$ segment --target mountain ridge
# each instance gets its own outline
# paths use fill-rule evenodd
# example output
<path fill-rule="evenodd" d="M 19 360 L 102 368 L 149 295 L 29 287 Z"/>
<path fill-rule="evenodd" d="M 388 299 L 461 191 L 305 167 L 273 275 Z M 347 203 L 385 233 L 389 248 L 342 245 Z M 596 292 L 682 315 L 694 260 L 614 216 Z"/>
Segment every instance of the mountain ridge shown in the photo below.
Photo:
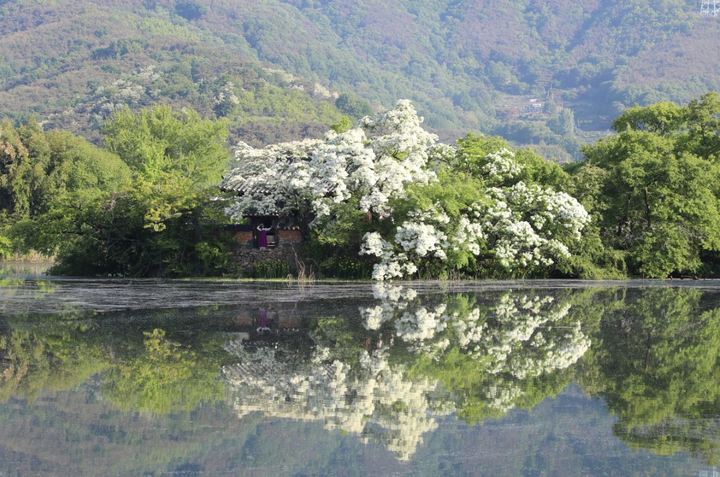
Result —
<path fill-rule="evenodd" d="M 519 144 L 532 144 L 547 156 L 562 160 L 579 157 L 579 145 L 605 133 L 614 117 L 629 106 L 665 100 L 686 101 L 709 90 L 720 89 L 719 19 L 700 17 L 698 2 L 686 0 L 571 1 L 435 0 L 386 2 L 337 0 L 271 0 L 240 2 L 229 0 L 149 0 L 78 2 L 55 0 L 50 2 L 6 0 L 0 3 L 0 113 L 13 119 L 28 113 L 54 116 L 52 126 L 69 128 L 92 136 L 99 122 L 82 119 L 75 125 L 67 116 L 87 114 L 99 84 L 87 85 L 89 79 L 106 85 L 151 64 L 172 77 L 162 89 L 127 105 L 137 107 L 159 101 L 192 106 L 210 116 L 223 84 L 203 84 L 186 66 L 201 62 L 215 80 L 234 68 L 245 68 L 247 73 L 235 78 L 231 90 L 243 103 L 227 111 L 237 134 L 259 143 L 317 135 L 344 114 L 333 103 L 337 95 L 314 94 L 322 90 L 348 94 L 381 110 L 406 97 L 414 101 L 432 129 L 450 142 L 470 130 L 503 135 Z M 273 108 L 255 100 L 259 89 L 278 100 Z M 297 81 L 285 82 L 267 70 L 280 68 Z M 293 110 L 281 107 L 290 98 L 301 106 Z M 261 80 L 263 86 L 242 80 L 246 76 Z"/>

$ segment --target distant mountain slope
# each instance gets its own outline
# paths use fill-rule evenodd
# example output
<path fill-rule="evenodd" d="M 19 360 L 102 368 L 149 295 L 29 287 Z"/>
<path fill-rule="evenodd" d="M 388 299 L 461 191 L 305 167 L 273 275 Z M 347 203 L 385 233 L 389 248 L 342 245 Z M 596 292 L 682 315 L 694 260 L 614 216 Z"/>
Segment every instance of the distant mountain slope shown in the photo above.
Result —
<path fill-rule="evenodd" d="M 208 116 L 227 117 L 236 136 L 257 144 L 320 134 L 343 116 L 334 105 L 336 94 L 313 82 L 300 79 L 283 71 L 262 65 L 234 42 L 226 42 L 210 28 L 198 28 L 177 14 L 161 10 L 148 10 L 143 2 L 79 2 L 67 0 L 48 2 L 47 1 L 0 2 L 0 115 L 16 119 L 35 115 L 49 127 L 63 127 L 97 139 L 97 129 L 113 110 L 124 105 L 136 108 L 160 102 L 169 102 L 179 106 L 191 106 Z"/>
<path fill-rule="evenodd" d="M 396 0 L 238 0 L 24 1 L 4 0 L 0 5 L 0 111 L 16 115 L 26 111 L 64 111 L 53 120 L 64 125 L 70 116 L 81 122 L 106 99 L 108 86 L 119 79 L 134 82 L 150 64 L 164 79 L 158 87 L 143 83 L 147 93 L 140 103 L 162 99 L 190 104 L 210 112 L 228 80 L 242 104 L 230 111 L 239 132 L 267 141 L 275 134 L 314 134 L 338 114 L 316 83 L 330 89 L 355 95 L 377 106 L 390 106 L 397 98 L 410 97 L 444 139 L 451 139 L 469 130 L 500 133 L 522 144 L 535 144 L 549 155 L 577 154 L 578 144 L 603 132 L 617 113 L 629 105 L 667 99 L 684 101 L 710 89 L 720 89 L 720 19 L 699 16 L 699 0 L 546 0 Z M 297 84 L 265 70 L 271 65 L 304 79 Z M 261 97 L 282 97 L 269 108 L 256 96 L 259 88 Z M 289 101 L 298 108 L 284 107 Z"/>
<path fill-rule="evenodd" d="M 396 96 L 411 96 L 427 114 L 430 125 L 451 137 L 469 129 L 499 132 L 522 143 L 557 143 L 572 151 L 575 143 L 574 125 L 589 131 L 606 130 L 612 117 L 628 105 L 664 99 L 686 100 L 702 91 L 720 88 L 719 49 L 720 20 L 700 17 L 698 2 L 679 0 L 619 0 L 572 2 L 567 0 L 536 1 L 480 0 L 436 0 L 387 2 L 338 0 L 332 1 L 280 0 L 259 2 L 215 2 L 215 11 L 236 12 L 242 23 L 246 39 L 258 57 L 302 74 L 327 79 L 335 88 L 352 90 L 371 100 L 386 103 Z M 274 20 L 262 14 L 271 2 L 277 14 Z M 300 41 L 291 42 L 281 30 L 297 34 Z M 220 14 L 225 20 L 210 16 L 207 21 L 224 21 L 232 15 Z M 298 27 L 286 28 L 290 20 Z"/>

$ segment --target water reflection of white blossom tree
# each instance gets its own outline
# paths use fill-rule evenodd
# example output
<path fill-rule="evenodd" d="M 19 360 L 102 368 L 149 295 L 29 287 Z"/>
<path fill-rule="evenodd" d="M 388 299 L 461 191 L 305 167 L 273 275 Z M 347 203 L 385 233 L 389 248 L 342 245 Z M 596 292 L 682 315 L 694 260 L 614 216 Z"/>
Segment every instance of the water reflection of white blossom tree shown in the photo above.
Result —
<path fill-rule="evenodd" d="M 235 342 L 228 347 L 240 360 L 240 364 L 226 368 L 226 377 L 235 391 L 233 405 L 239 416 L 254 412 L 260 412 L 276 417 L 324 422 L 326 428 L 361 435 L 364 439 L 382 443 L 401 459 L 408 459 L 421 441 L 423 434 L 437 427 L 435 417 L 441 410 L 429 397 L 437 388 L 436 381 L 429 379 L 407 380 L 404 367 L 389 364 L 387 353 L 381 350 L 360 353 L 359 360 L 354 367 L 332 357 L 328 348 L 319 348 L 308 361 L 298 362 L 282 358 L 276 349 L 266 348 L 250 351 L 241 343 Z"/>
<path fill-rule="evenodd" d="M 548 295 L 508 292 L 480 304 L 468 295 L 448 295 L 441 300 L 423 298 L 410 288 L 378 286 L 374 289 L 378 304 L 360 309 L 360 325 L 351 317 L 317 319 L 311 333 L 317 345 L 310 357 L 289 353 L 282 348 L 252 347 L 241 341 L 232 342 L 227 348 L 237 357 L 238 363 L 225 368 L 225 375 L 233 390 L 234 407 L 239 415 L 258 412 L 277 417 L 325 422 L 328 428 L 341 430 L 384 445 L 399 458 L 408 459 L 413 455 L 424 434 L 436 427 L 438 417 L 453 412 L 468 420 L 500 416 L 515 406 L 530 407 L 549 394 L 558 391 L 570 380 L 565 371 L 582 356 L 590 344 L 580 325 L 572 322 L 567 303 Z"/>
<path fill-rule="evenodd" d="M 361 310 L 367 328 L 380 326 L 391 327 L 398 338 L 405 343 L 413 362 L 411 370 L 417 374 L 434 376 L 442 382 L 448 390 L 464 389 L 463 393 L 455 396 L 459 412 L 474 420 L 484 417 L 502 414 L 511 408 L 522 404 L 527 394 L 526 388 L 535 383 L 535 379 L 569 368 L 588 350 L 590 341 L 583 331 L 580 321 L 570 316 L 570 304 L 549 295 L 508 291 L 488 303 L 478 303 L 466 295 L 453 295 L 437 304 L 426 304 L 414 297 L 414 293 L 398 287 L 376 286 L 376 294 L 383 304 Z"/>

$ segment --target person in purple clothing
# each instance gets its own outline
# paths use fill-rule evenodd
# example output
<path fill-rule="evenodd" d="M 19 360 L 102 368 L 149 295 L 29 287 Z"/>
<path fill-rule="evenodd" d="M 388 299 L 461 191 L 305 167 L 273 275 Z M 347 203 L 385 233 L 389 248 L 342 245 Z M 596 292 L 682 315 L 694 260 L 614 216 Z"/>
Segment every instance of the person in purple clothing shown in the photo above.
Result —
<path fill-rule="evenodd" d="M 272 229 L 268 227 L 266 228 L 264 223 L 260 223 L 257 228 L 257 235 L 258 247 L 262 249 L 268 247 L 268 232 Z"/>
<path fill-rule="evenodd" d="M 257 322 L 258 326 L 256 330 L 259 333 L 264 334 L 270 332 L 270 322 L 268 314 L 268 310 L 264 308 L 261 308 L 258 313 L 258 317 Z"/>

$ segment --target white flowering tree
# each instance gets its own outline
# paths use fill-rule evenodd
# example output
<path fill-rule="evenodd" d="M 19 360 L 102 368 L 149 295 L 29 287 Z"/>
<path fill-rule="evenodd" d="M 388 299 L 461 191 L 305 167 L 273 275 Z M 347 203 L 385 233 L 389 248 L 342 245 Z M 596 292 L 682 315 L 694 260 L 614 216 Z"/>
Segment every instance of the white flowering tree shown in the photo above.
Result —
<path fill-rule="evenodd" d="M 482 158 L 473 174 L 445 170 L 440 172 L 436 183 L 411 189 L 403 205 L 396 208 L 407 212 L 395 216 L 397 225 L 386 234 L 374 230 L 365 235 L 360 253 L 376 257 L 378 261 L 373 270 L 373 279 L 382 280 L 406 277 L 421 269 L 429 270 L 428 276 L 456 271 L 477 276 L 524 276 L 543 273 L 570 256 L 570 247 L 581 239 L 582 231 L 589 221 L 589 216 L 581 204 L 570 195 L 539 184 L 518 180 L 525 167 L 510 150 L 503 149 Z"/>
<path fill-rule="evenodd" d="M 240 142 L 235 151 L 235 167 L 222 183 L 224 189 L 238 192 L 239 197 L 228 210 L 237 220 L 248 213 L 298 217 L 309 224 L 317 240 L 337 246 L 358 247 L 352 251 L 373 260 L 373 278 L 377 280 L 411 277 L 420 272 L 426 277 L 453 274 L 481 276 L 520 276 L 543 273 L 567 257 L 588 221 L 588 213 L 574 198 L 543 184 L 551 174 L 537 174 L 544 168 L 557 174 L 560 169 L 537 157 L 534 163 L 519 159 L 505 146 L 479 156 L 468 138 L 460 142 L 461 150 L 437 142 L 437 137 L 422 128 L 422 121 L 409 101 L 401 100 L 393 110 L 362 119 L 357 127 L 342 133 L 328 132 L 326 138 L 271 145 L 258 150 Z"/>
<path fill-rule="evenodd" d="M 223 189 L 239 191 L 243 196 L 232 206 L 231 213 L 240 218 L 246 211 L 286 214 L 308 213 L 318 220 L 331 214 L 334 207 L 353 198 L 357 201 L 360 211 L 384 218 L 392 213 L 389 203 L 392 199 L 404 196 L 405 188 L 410 184 L 427 183 L 435 179 L 435 174 L 429 164 L 432 160 L 438 160 L 453 153 L 452 148 L 437 143 L 437 137 L 421 128 L 422 121 L 409 101 L 403 99 L 390 111 L 363 119 L 357 127 L 342 133 L 328 132 L 324 138 L 271 145 L 258 150 L 241 142 L 236 148 L 234 167 L 222 183 Z"/>

